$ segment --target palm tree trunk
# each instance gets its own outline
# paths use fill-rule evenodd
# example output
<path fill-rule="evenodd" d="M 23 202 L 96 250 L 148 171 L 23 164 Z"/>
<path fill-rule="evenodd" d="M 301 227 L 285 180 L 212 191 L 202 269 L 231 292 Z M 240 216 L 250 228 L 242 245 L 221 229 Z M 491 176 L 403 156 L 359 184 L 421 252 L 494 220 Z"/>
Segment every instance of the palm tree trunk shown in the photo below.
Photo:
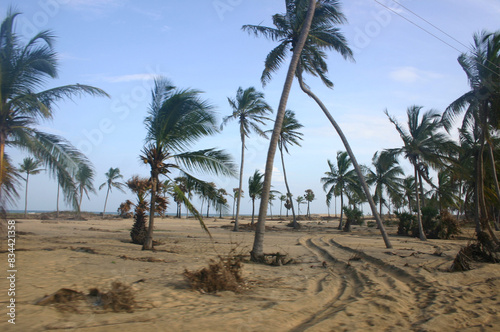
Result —
<path fill-rule="evenodd" d="M 106 207 L 109 193 L 110 190 L 110 186 L 108 184 L 107 194 L 105 200 L 105 202 L 103 212 L 103 220 L 105 216 Z"/>
<path fill-rule="evenodd" d="M 252 198 L 252 215 L 251 224 L 253 227 L 254 223 L 255 207 L 255 200 L 256 199 Z"/>
<path fill-rule="evenodd" d="M 344 207 L 343 200 L 343 194 L 342 191 L 340 196 L 341 202 L 340 210 L 341 209 L 339 224 L 338 229 L 341 230 L 342 230 L 343 222 L 343 205 Z"/>
<path fill-rule="evenodd" d="M 391 244 L 381 219 L 377 212 L 377 209 L 363 175 L 355 157 L 346 138 L 343 133 L 341 129 L 336 122 L 326 107 L 316 95 L 312 93 L 312 91 L 307 88 L 302 79 L 301 73 L 298 71 L 298 76 L 299 84 L 302 90 L 309 96 L 318 104 L 333 126 L 337 132 L 341 139 L 346 149 L 361 183 L 363 189 L 368 200 L 372 213 L 375 218 L 381 233 L 386 246 L 386 248 L 392 248 Z"/>
<path fill-rule="evenodd" d="M 4 173 L 6 173 L 6 168 L 4 163 L 5 157 L 4 159 L 4 154 L 6 138 L 4 134 L 0 132 L 0 200 L 2 196 L 1 190 L 2 192 L 3 177 L 4 179 Z"/>
<path fill-rule="evenodd" d="M 80 195 L 78 205 L 78 207 L 77 216 L 79 220 L 81 217 L 81 208 L 83 196 L 83 188 L 84 187 L 80 188 Z"/>
<path fill-rule="evenodd" d="M 414 171 L 416 184 L 415 182 L 416 205 L 417 207 L 417 216 L 419 232 L 419 236 L 420 240 L 425 241 L 427 240 L 423 227 L 421 215 L 420 201 L 419 194 L 419 186 L 418 181 L 419 183 L 419 178 L 417 172 L 417 167 L 418 166 L 414 165 Z"/>
<path fill-rule="evenodd" d="M 59 206 L 60 190 L 60 185 L 58 181 L 57 197 L 56 206 L 56 218 L 59 218 Z"/>
<path fill-rule="evenodd" d="M 27 216 L 27 208 L 28 192 L 29 176 L 29 172 L 27 172 L 26 180 L 25 197 L 25 208 L 24 217 L 26 220 Z"/>
<path fill-rule="evenodd" d="M 309 0 L 308 10 L 296 45 L 295 45 L 291 61 L 288 70 L 283 89 L 271 138 L 266 163 L 263 187 L 257 227 L 255 234 L 253 247 L 251 253 L 251 257 L 253 261 L 264 261 L 263 245 L 265 229 L 265 220 L 267 212 L 267 205 L 269 198 L 271 184 L 273 164 L 285 112 L 288 99 L 299 60 L 301 54 L 310 30 L 311 23 L 315 12 L 316 0 Z"/>
<path fill-rule="evenodd" d="M 242 144 L 241 157 L 240 169 L 239 184 L 239 191 L 237 199 L 236 210 L 236 214 L 233 231 L 235 232 L 239 231 L 239 221 L 240 205 L 242 193 L 243 177 L 244 160 L 245 140 L 245 136 L 242 132 L 241 137 Z"/>
<path fill-rule="evenodd" d="M 293 204 L 293 200 L 291 198 L 291 194 L 287 179 L 286 171 L 285 167 L 283 151 L 281 146 L 279 146 L 280 153 L 281 157 L 282 165 L 283 172 L 285 185 L 287 190 L 287 193 L 290 198 L 292 212 L 293 218 L 293 228 L 296 229 L 298 228 L 298 224 L 296 218 L 295 212 Z"/>
<path fill-rule="evenodd" d="M 236 218 L 235 217 L 235 206 L 236 198 L 233 198 L 233 206 L 232 219 Z"/>
<path fill-rule="evenodd" d="M 158 179 L 158 174 L 152 170 L 151 183 L 152 181 L 151 191 L 150 212 L 148 229 L 146 238 L 143 245 L 142 250 L 153 250 L 153 231 L 154 225 L 155 207 L 156 195 Z"/>

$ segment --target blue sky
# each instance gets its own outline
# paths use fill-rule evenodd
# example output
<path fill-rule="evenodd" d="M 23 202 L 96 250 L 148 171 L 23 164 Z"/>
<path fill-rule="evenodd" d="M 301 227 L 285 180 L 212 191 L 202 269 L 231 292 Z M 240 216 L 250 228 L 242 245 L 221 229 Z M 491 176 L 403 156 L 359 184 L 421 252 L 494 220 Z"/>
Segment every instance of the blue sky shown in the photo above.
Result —
<path fill-rule="evenodd" d="M 47 87 L 78 83 L 94 85 L 111 94 L 111 99 L 86 97 L 59 103 L 54 120 L 40 125 L 45 131 L 63 136 L 84 152 L 93 163 L 96 170 L 95 188 L 105 181 L 104 173 L 111 167 L 119 167 L 126 180 L 135 174 L 148 176 L 148 169 L 139 163 L 138 156 L 144 144 L 145 132 L 143 120 L 146 115 L 154 76 L 166 76 L 178 87 L 199 89 L 215 107 L 220 118 L 232 113 L 226 97 L 234 97 L 238 88 L 254 86 L 265 93 L 266 99 L 273 108 L 277 109 L 288 62 L 264 89 L 259 82 L 265 56 L 276 44 L 271 41 L 249 35 L 241 30 L 243 24 L 260 24 L 272 26 L 271 15 L 284 12 L 284 0 L 197 0 L 187 1 L 157 0 L 143 1 L 121 0 L 24 0 L 11 3 L 4 1 L 0 4 L 0 17 L 4 18 L 9 4 L 24 14 L 17 19 L 17 32 L 28 37 L 41 30 L 51 29 L 58 38 L 55 47 L 60 59 L 59 79 L 47 82 Z M 454 100 L 468 90 L 466 77 L 456 60 L 459 54 L 467 51 L 474 33 L 484 29 L 491 31 L 499 29 L 500 3 L 496 0 L 400 0 L 354 0 L 340 2 L 349 22 L 341 28 L 354 52 L 355 62 L 349 62 L 333 52 L 328 54 L 329 77 L 335 84 L 334 89 L 328 89 L 315 77 L 306 77 L 306 81 L 329 109 L 340 125 L 351 144 L 359 163 L 369 165 L 375 151 L 400 146 L 400 138 L 384 113 L 385 108 L 403 123 L 407 106 L 416 104 L 442 111 Z M 335 160 L 336 152 L 344 149 L 336 133 L 314 102 L 299 90 L 295 81 L 288 104 L 304 127 L 304 140 L 301 147 L 292 147 L 286 157 L 287 171 L 293 196 L 302 195 L 306 189 L 313 189 L 317 198 L 311 205 L 312 213 L 326 213 L 325 196 L 319 180 L 327 169 L 327 159 Z M 55 210 L 57 185 L 46 173 L 30 177 L 29 210 Z M 240 158 L 240 142 L 236 123 L 231 123 L 218 135 L 199 142 L 194 148 L 216 147 L 227 150 L 238 165 Z M 245 165 L 244 191 L 250 175 L 257 169 L 263 170 L 269 142 L 254 135 L 249 139 Z M 101 211 L 106 193 L 104 189 L 82 202 L 82 210 Z M 120 203 L 134 196 L 113 191 L 106 211 L 115 211 Z M 276 158 L 273 185 L 276 190 L 285 192 L 279 158 Z M 237 179 L 201 177 L 213 181 L 230 192 L 237 186 Z M 17 165 L 27 155 L 22 152 L 7 150 Z M 250 213 L 251 203 L 247 197 L 242 202 L 242 213 Z M 21 197 L 15 209 L 24 208 L 24 188 L 20 187 Z M 402 160 L 405 171 L 410 174 L 411 168 Z M 279 213 L 279 204 L 276 200 L 273 214 Z M 420 28 L 427 30 L 443 40 L 438 40 Z M 172 204 L 169 212 L 176 211 Z"/>

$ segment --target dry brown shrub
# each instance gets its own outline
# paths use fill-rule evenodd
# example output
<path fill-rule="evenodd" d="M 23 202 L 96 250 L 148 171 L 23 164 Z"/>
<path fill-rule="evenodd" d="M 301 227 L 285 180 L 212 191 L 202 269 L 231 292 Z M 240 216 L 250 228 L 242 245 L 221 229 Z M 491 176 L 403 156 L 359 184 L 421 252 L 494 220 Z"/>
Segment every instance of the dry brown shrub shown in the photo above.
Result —
<path fill-rule="evenodd" d="M 51 305 L 60 311 L 83 313 L 90 306 L 93 311 L 97 312 L 101 311 L 126 312 L 132 312 L 136 304 L 132 288 L 128 285 L 117 281 L 113 282 L 109 291 L 105 292 L 101 292 L 96 288 L 90 289 L 88 294 L 70 289 L 62 288 L 50 295 L 48 295 L 35 303 L 37 305 Z"/>
<path fill-rule="evenodd" d="M 191 271 L 185 270 L 184 275 L 193 289 L 208 293 L 214 293 L 220 291 L 231 291 L 236 292 L 240 291 L 243 280 L 241 274 L 243 265 L 240 258 L 236 257 L 233 255 L 229 255 L 226 257 L 219 256 L 217 260 L 210 260 L 208 267 L 205 267 L 197 271 Z"/>
<path fill-rule="evenodd" d="M 459 251 L 452 264 L 449 271 L 454 272 L 467 271 L 472 269 L 471 264 L 473 262 L 500 263 L 500 256 L 498 253 L 498 249 L 487 233 L 483 232 L 479 232 L 477 237 L 477 241 L 470 243 Z"/>

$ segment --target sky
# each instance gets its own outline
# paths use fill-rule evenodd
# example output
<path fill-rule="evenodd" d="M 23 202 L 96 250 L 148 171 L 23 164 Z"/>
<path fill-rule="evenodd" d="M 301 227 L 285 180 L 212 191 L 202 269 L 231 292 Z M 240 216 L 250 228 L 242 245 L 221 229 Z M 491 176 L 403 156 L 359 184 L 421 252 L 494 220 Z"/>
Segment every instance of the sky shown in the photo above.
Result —
<path fill-rule="evenodd" d="M 96 174 L 94 185 L 97 191 L 82 203 L 82 210 L 100 212 L 103 208 L 106 190 L 97 190 L 110 167 L 118 167 L 126 180 L 133 175 L 149 176 L 148 168 L 138 159 L 146 133 L 143 122 L 149 106 L 154 77 L 168 77 L 177 87 L 198 89 L 215 108 L 219 120 L 232 113 L 227 98 L 234 98 L 238 88 L 254 87 L 265 94 L 266 101 L 277 110 L 290 58 L 264 88 L 260 83 L 265 57 L 277 43 L 245 33 L 241 28 L 245 24 L 272 26 L 272 14 L 284 12 L 284 0 L 198 0 L 184 1 L 162 0 L 21 0 L 0 2 L 0 16 L 3 20 L 10 5 L 23 14 L 17 18 L 16 32 L 27 38 L 42 30 L 52 30 L 57 37 L 55 48 L 59 58 L 59 78 L 47 81 L 46 88 L 76 83 L 93 85 L 106 91 L 111 98 L 84 97 L 58 103 L 53 120 L 41 123 L 39 129 L 62 136 L 83 152 L 94 165 Z M 468 90 L 466 77 L 456 58 L 471 47 L 473 34 L 482 30 L 495 31 L 499 29 L 500 0 L 353 0 L 340 1 L 348 22 L 340 27 L 354 53 L 355 62 L 347 61 L 334 52 L 328 52 L 329 77 L 335 84 L 333 89 L 326 88 L 319 79 L 307 75 L 304 80 L 325 104 L 344 132 L 359 163 L 370 166 L 374 153 L 383 149 L 401 147 L 402 141 L 385 114 L 386 110 L 404 124 L 407 106 L 418 105 L 441 112 L 452 102 Z M 320 179 L 328 169 L 327 160 L 335 161 L 337 152 L 344 148 L 337 134 L 316 104 L 300 90 L 295 80 L 286 108 L 295 111 L 298 121 L 304 125 L 302 147 L 291 147 L 285 160 L 291 191 L 296 197 L 311 188 L 317 196 L 311 204 L 311 213 L 326 213 L 325 195 Z M 27 209 L 50 211 L 56 210 L 57 183 L 46 172 L 30 177 Z M 219 134 L 202 140 L 193 146 L 193 150 L 216 147 L 228 151 L 239 166 L 241 146 L 237 123 L 228 124 Z M 242 189 L 247 192 L 248 178 L 257 170 L 264 171 L 269 142 L 253 134 L 247 141 Z M 132 193 L 112 190 L 106 210 L 114 212 L 122 201 L 135 198 Z M 239 184 L 237 178 L 218 178 L 194 173 L 197 177 L 212 181 L 229 192 Z M 277 153 L 272 184 L 274 190 L 285 192 L 280 159 Z M 7 152 L 17 166 L 28 154 L 8 147 Z M 24 183 L 21 183 L 19 201 L 10 210 L 24 210 Z M 244 215 L 252 211 L 248 196 L 242 199 L 241 210 Z M 412 172 L 408 163 L 400 160 L 407 175 Z M 279 214 L 279 201 L 275 200 L 272 214 Z M 175 212 L 175 205 L 171 204 L 167 212 Z M 61 209 L 69 209 L 61 201 Z"/>

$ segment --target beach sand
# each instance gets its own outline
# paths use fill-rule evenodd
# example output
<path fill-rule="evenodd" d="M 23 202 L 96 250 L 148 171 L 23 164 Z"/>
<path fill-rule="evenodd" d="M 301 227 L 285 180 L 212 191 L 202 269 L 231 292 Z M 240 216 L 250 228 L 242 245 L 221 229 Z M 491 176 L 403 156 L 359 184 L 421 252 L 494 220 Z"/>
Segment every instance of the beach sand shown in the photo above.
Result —
<path fill-rule="evenodd" d="M 214 294 L 203 294 L 190 288 L 183 275 L 184 269 L 195 270 L 207 266 L 210 259 L 228 253 L 235 247 L 237 253 L 249 254 L 253 240 L 253 231 L 231 232 L 229 219 L 207 219 L 206 223 L 213 237 L 213 242 L 193 219 L 156 219 L 154 238 L 161 242 L 156 251 L 142 251 L 140 246 L 130 243 L 129 233 L 133 219 L 101 219 L 97 217 L 87 221 L 65 220 L 16 220 L 16 325 L 8 324 L 6 313 L 8 281 L 5 277 L 0 279 L 0 299 L 2 308 L 0 331 L 40 331 L 63 330 L 88 331 L 398 331 L 500 331 L 500 264 L 474 263 L 471 271 L 455 273 L 447 272 L 458 250 L 469 242 L 467 238 L 473 234 L 473 229 L 466 229 L 459 239 L 421 241 L 415 238 L 395 236 L 396 227 L 388 227 L 394 249 L 386 249 L 377 229 L 355 225 L 351 234 L 336 230 L 337 222 L 304 222 L 300 232 L 286 227 L 285 222 L 269 221 L 271 228 L 265 235 L 265 253 L 288 253 L 296 262 L 283 266 L 268 266 L 244 262 L 243 267 L 244 286 L 240 294 L 227 291 Z M 77 312 L 62 312 L 53 306 L 34 305 L 37 301 L 63 287 L 87 293 L 90 288 L 109 289 L 113 280 L 132 285 L 137 304 L 133 312 L 101 312 L 83 307 Z M 4 242 L 0 259 L 4 276 L 8 253 Z"/>

